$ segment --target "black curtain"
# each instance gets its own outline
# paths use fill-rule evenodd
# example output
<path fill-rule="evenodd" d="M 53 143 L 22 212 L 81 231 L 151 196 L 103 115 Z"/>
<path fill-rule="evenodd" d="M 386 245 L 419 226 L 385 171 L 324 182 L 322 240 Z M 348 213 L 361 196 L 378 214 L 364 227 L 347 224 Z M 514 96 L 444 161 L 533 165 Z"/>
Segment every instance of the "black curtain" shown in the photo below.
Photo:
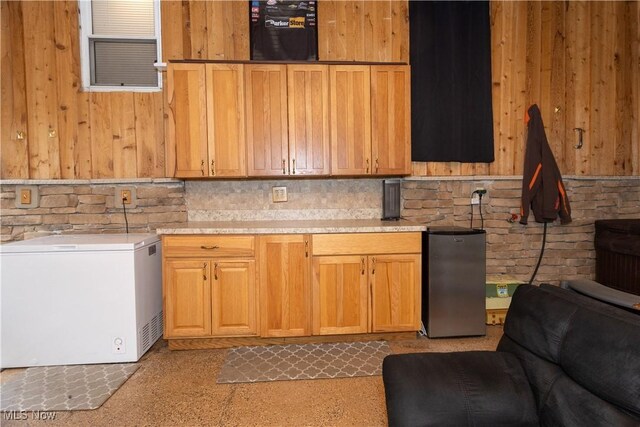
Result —
<path fill-rule="evenodd" d="M 489 1 L 409 1 L 410 29 L 410 61 L 412 69 L 411 83 L 412 107 L 412 161 L 429 161 L 494 162 L 493 139 L 490 14 Z"/>

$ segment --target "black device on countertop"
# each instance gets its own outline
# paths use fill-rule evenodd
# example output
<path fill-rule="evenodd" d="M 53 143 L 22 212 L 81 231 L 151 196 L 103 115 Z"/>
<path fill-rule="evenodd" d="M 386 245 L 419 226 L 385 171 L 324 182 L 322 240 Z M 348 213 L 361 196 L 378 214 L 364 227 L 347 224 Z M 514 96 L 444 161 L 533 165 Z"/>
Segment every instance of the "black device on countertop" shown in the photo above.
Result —
<path fill-rule="evenodd" d="M 400 203 L 401 181 L 400 179 L 388 179 L 383 181 L 383 220 L 400 220 Z"/>

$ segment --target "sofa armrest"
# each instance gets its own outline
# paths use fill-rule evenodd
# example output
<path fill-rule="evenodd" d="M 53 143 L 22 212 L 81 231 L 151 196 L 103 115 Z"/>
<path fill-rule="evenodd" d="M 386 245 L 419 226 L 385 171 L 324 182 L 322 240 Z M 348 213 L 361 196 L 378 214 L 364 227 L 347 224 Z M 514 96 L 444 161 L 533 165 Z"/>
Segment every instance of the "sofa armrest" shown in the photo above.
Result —
<path fill-rule="evenodd" d="M 640 312 L 640 295 L 636 295 L 611 288 L 594 281 L 585 279 L 578 279 L 574 280 L 569 280 L 561 281 L 560 287 L 569 289 L 590 297 L 610 304 Z"/>

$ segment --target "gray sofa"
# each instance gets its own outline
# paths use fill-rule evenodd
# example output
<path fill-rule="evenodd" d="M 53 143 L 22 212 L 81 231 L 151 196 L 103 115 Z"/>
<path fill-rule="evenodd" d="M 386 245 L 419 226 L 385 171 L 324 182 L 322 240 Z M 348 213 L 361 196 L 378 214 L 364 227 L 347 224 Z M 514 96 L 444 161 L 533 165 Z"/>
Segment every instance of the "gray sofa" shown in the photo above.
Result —
<path fill-rule="evenodd" d="M 640 314 L 627 311 L 569 290 L 546 285 L 538 287 L 523 284 L 514 294 L 504 328 L 504 334 L 495 352 L 478 351 L 451 353 L 425 353 L 387 356 L 382 364 L 389 425 L 394 426 L 581 426 L 640 426 Z"/>

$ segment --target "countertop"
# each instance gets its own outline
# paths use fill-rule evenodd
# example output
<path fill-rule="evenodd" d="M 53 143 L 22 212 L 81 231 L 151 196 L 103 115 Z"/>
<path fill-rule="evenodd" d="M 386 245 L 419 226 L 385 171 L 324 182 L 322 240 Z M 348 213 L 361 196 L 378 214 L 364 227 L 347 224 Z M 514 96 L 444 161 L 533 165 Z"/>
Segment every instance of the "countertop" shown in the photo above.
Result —
<path fill-rule="evenodd" d="M 356 219 L 352 220 L 304 220 L 282 221 L 226 221 L 204 222 L 189 222 L 184 226 L 172 228 L 160 228 L 155 231 L 158 235 L 193 234 L 302 234 L 339 233 L 390 232 L 417 232 L 426 230 L 426 225 L 405 220 L 391 221 L 384 221 L 376 219 Z"/>

